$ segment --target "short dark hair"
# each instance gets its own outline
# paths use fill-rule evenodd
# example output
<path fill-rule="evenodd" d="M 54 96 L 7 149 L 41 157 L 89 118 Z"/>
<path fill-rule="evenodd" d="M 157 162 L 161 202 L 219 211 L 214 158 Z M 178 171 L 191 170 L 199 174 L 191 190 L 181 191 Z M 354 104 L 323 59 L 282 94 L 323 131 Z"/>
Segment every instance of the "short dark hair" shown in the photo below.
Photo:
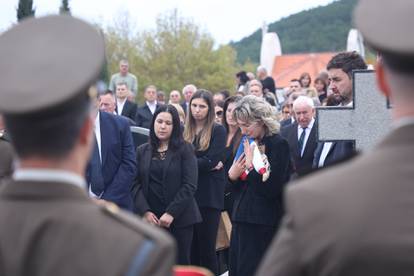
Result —
<path fill-rule="evenodd" d="M 173 105 L 170 104 L 166 105 L 162 105 L 157 108 L 153 116 L 152 122 L 150 128 L 150 142 L 153 154 L 156 154 L 158 149 L 160 145 L 160 141 L 155 133 L 154 125 L 157 118 L 158 114 L 165 112 L 171 114 L 173 126 L 172 132 L 169 141 L 169 150 L 176 151 L 184 144 L 184 140 L 182 136 L 181 127 L 179 116 L 177 109 Z"/>
<path fill-rule="evenodd" d="M 91 100 L 90 96 L 86 93 L 79 93 L 76 97 L 66 102 L 44 111 L 39 111 L 22 114 L 4 114 L 4 119 L 17 154 L 21 158 L 39 155 L 47 158 L 58 159 L 64 158 L 73 149 L 82 127 L 90 114 Z"/>
<path fill-rule="evenodd" d="M 328 62 L 327 66 L 327 70 L 334 69 L 341 69 L 348 75 L 351 80 L 352 78 L 352 71 L 354 70 L 363 69 L 367 69 L 367 65 L 363 59 L 356 51 L 351 51 L 353 52 L 343 52 L 336 55 Z"/>

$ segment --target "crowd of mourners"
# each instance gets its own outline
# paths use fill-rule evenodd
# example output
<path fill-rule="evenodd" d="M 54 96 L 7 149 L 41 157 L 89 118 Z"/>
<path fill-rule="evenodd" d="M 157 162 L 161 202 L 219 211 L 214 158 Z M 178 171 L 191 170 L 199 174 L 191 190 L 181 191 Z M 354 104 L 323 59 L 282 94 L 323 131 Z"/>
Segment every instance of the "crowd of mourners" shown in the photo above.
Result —
<path fill-rule="evenodd" d="M 351 81 L 349 69 L 363 69 L 367 67 L 357 52 L 338 54 L 313 82 L 309 73 L 305 72 L 291 81 L 288 87 L 277 89 L 275 82 L 263 66 L 259 66 L 256 75 L 242 71 L 237 73 L 234 91 L 223 90 L 214 93 L 191 84 L 185 85 L 181 91 L 173 90 L 168 94 L 157 89 L 155 85 L 148 85 L 143 89 L 145 102 L 141 107 L 135 103 L 138 90 L 138 78 L 129 71 L 128 60 L 120 60 L 120 72 L 113 75 L 107 90 L 99 95 L 98 104 L 101 116 L 103 112 L 110 113 L 127 121 L 128 125 L 149 129 L 149 137 L 135 134 L 133 139 L 120 139 L 121 144 L 127 141 L 130 154 L 122 154 L 119 167 L 128 162 L 134 166 L 127 167 L 130 175 L 115 185 L 125 186 L 113 192 L 110 197 L 105 185 L 95 193 L 96 179 L 92 165 L 88 180 L 92 197 L 113 202 L 124 208 L 141 216 L 150 224 L 164 228 L 175 238 L 178 248 L 177 263 L 185 265 L 193 264 L 205 267 L 217 274 L 228 268 L 231 275 L 252 275 L 275 234 L 284 212 L 283 203 L 283 189 L 290 180 L 300 177 L 321 166 L 315 156 L 316 150 L 325 145 L 316 139 L 315 107 L 319 106 L 349 104 L 351 99 L 345 97 L 353 91 L 340 91 L 342 87 L 329 77 L 328 71 L 339 70 Z M 223 211 L 231 218 L 231 236 L 222 257 L 218 258 L 217 248 L 218 230 Z M 352 142 L 348 142 L 350 148 L 334 161 L 351 155 L 353 149 Z M 101 131 L 102 142 L 106 139 Z"/>

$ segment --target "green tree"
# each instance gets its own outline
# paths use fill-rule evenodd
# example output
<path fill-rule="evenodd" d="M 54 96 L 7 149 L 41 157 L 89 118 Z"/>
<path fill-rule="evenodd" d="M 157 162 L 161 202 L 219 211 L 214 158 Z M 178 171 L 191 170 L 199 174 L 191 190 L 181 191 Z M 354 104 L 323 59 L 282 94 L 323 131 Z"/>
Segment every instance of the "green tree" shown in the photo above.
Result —
<path fill-rule="evenodd" d="M 69 0 L 62 0 L 61 7 L 60 5 L 59 12 L 61 14 L 66 14 L 71 15 L 71 13 L 69 5 Z"/>
<path fill-rule="evenodd" d="M 35 9 L 33 9 L 33 1 L 31 0 L 19 0 L 19 2 L 17 10 L 17 20 L 20 21 L 26 17 L 35 16 Z"/>
<path fill-rule="evenodd" d="M 168 91 L 175 89 L 179 90 L 186 84 L 193 83 L 198 87 L 204 88 L 213 91 L 217 91 L 223 89 L 232 89 L 234 82 L 234 75 L 235 53 L 229 46 L 222 46 L 214 50 L 214 39 L 207 33 L 201 31 L 199 27 L 192 22 L 179 16 L 177 10 L 175 10 L 157 18 L 156 30 L 152 32 L 147 32 L 143 34 L 142 45 L 143 59 L 150 82 L 158 83 L 161 89 Z"/>
<path fill-rule="evenodd" d="M 213 38 L 206 32 L 201 31 L 192 21 L 179 16 L 176 9 L 157 18 L 155 30 L 138 33 L 126 30 L 131 26 L 124 16 L 121 23 L 107 29 L 106 34 L 107 50 L 109 67 L 112 73 L 118 72 L 118 63 L 121 58 L 128 59 L 131 72 L 137 75 L 140 89 L 149 84 L 153 84 L 163 91 L 181 90 L 184 85 L 192 83 L 199 87 L 215 92 L 223 89 L 234 90 L 236 69 L 235 64 L 236 54 L 230 46 L 221 46 L 215 49 Z M 142 103 L 142 93 L 138 93 L 139 99 Z"/>

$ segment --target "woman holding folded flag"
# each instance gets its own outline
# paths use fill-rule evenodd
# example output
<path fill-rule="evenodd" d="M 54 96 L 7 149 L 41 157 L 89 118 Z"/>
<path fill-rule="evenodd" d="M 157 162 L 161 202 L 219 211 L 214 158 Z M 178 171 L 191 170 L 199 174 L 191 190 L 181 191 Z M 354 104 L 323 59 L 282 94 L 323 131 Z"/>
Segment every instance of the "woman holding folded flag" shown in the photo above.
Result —
<path fill-rule="evenodd" d="M 233 112 L 233 116 L 245 137 L 242 141 L 243 145 L 243 151 L 238 157 L 236 153 L 236 158 L 228 174 L 233 186 L 234 196 L 234 208 L 232 218 L 233 224 L 230 247 L 230 262 L 229 275 L 243 276 L 253 275 L 261 259 L 272 239 L 283 215 L 282 193 L 285 185 L 289 179 L 289 168 L 290 156 L 288 142 L 279 135 L 279 125 L 274 108 L 263 99 L 250 95 L 238 102 Z"/>

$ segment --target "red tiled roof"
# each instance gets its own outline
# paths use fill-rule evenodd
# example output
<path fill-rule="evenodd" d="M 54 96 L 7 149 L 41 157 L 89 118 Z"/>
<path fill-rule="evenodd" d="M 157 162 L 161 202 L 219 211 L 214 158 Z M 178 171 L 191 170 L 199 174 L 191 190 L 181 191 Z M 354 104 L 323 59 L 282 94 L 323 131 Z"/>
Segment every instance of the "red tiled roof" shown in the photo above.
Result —
<path fill-rule="evenodd" d="M 275 81 L 278 88 L 283 88 L 289 85 L 291 79 L 297 78 L 298 79 L 302 73 L 307 72 L 309 73 L 313 81 L 321 71 L 325 70 L 326 66 L 329 61 L 336 53 L 330 52 L 323 53 L 317 53 L 295 54 L 284 55 L 275 57 L 274 62 L 272 76 Z"/>

